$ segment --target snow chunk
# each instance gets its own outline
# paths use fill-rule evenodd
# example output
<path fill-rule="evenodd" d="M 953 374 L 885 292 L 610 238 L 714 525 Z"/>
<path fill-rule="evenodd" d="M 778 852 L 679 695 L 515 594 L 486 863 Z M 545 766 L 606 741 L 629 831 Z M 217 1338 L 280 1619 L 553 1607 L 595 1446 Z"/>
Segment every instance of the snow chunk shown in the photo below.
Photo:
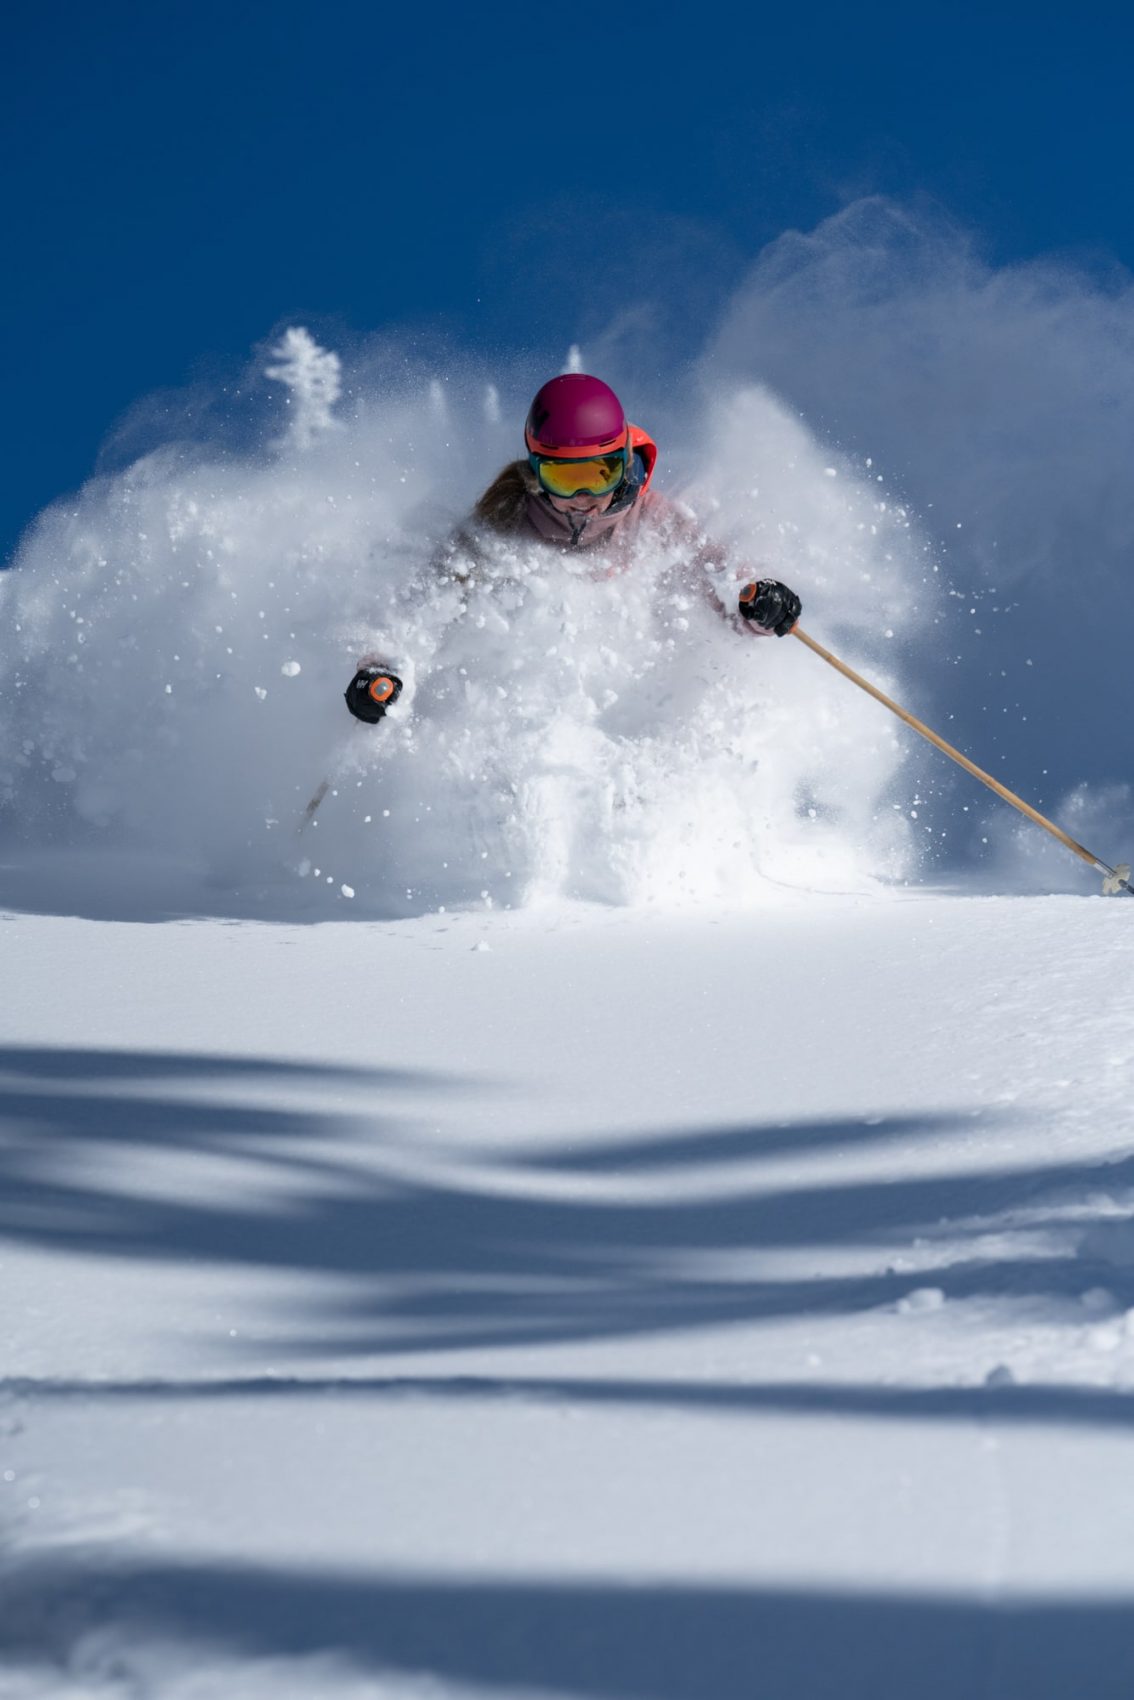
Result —
<path fill-rule="evenodd" d="M 934 1311 L 942 1308 L 945 1303 L 945 1295 L 942 1289 L 933 1287 L 926 1287 L 913 1290 L 898 1301 L 896 1308 L 899 1314 L 916 1314 Z"/>

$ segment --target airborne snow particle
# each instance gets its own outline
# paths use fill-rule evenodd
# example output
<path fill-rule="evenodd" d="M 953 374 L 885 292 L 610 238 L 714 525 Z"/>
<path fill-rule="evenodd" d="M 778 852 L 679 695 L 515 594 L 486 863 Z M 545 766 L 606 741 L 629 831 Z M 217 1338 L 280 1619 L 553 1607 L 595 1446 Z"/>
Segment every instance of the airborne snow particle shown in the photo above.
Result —
<path fill-rule="evenodd" d="M 298 661 L 292 660 L 283 664 L 280 670 L 282 675 L 286 677 L 294 677 L 300 674 L 301 670 L 301 665 Z"/>

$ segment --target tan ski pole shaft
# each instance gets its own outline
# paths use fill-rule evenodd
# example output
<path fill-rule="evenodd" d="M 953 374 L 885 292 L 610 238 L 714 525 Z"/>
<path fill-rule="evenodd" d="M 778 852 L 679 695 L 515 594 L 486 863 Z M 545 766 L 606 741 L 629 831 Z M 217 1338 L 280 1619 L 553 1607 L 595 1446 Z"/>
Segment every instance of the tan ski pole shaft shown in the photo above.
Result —
<path fill-rule="evenodd" d="M 1018 796 L 974 763 L 930 728 L 812 638 L 797 625 L 791 633 L 839 672 L 886 707 L 899 718 L 999 796 L 1053 836 L 1077 856 L 1099 871 L 1115 878 L 1116 872 Z"/>

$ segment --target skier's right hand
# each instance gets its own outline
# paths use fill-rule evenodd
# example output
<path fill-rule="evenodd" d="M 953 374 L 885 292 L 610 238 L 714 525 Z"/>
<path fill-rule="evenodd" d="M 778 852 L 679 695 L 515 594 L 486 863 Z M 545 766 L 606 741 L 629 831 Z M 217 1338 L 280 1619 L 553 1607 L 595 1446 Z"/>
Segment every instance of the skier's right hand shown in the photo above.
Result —
<path fill-rule="evenodd" d="M 357 719 L 372 724 L 379 722 L 399 696 L 403 688 L 403 681 L 387 668 L 379 664 L 365 664 L 358 669 L 344 694 L 348 709 Z"/>

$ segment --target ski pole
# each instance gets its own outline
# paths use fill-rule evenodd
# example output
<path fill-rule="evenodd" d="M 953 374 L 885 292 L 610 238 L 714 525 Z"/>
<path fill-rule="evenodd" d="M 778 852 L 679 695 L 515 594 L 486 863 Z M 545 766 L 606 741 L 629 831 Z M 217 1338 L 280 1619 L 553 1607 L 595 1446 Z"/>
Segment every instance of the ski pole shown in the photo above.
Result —
<path fill-rule="evenodd" d="M 1121 891 L 1134 895 L 1130 865 L 1111 867 L 1072 838 L 1038 811 L 982 769 L 922 722 L 812 638 L 796 624 L 791 633 L 835 669 L 887 708 L 905 723 L 990 789 L 1058 840 L 1074 854 L 1104 876 L 1103 893 L 1112 894 Z"/>
<path fill-rule="evenodd" d="M 332 783 L 330 777 L 326 777 L 321 782 L 306 807 L 297 828 L 297 836 L 301 835 L 314 819 L 319 807 Z"/>

